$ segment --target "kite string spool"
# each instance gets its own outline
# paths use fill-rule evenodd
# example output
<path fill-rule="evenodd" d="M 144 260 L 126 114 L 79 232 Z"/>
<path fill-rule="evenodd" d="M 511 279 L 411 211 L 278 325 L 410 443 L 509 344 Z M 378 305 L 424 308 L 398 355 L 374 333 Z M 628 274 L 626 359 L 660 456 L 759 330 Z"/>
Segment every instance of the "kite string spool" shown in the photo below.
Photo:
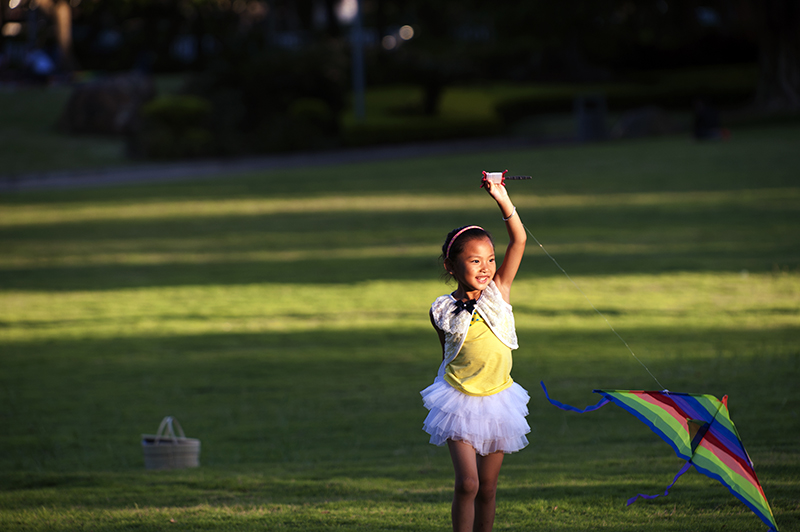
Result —
<path fill-rule="evenodd" d="M 523 222 L 523 225 L 528 233 L 542 250 L 564 274 L 567 278 L 583 296 L 596 313 L 601 316 L 611 330 L 622 342 L 631 354 L 654 380 L 663 391 L 667 391 L 666 389 L 649 369 L 638 357 L 621 335 L 617 332 L 603 313 L 599 311 L 585 293 L 566 271 L 544 247 Z"/>

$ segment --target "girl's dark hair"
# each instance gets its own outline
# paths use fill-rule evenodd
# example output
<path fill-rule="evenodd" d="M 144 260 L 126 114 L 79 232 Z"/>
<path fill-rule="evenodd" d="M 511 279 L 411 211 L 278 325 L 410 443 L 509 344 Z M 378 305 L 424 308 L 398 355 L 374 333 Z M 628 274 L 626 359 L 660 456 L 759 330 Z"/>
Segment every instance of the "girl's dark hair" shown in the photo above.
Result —
<path fill-rule="evenodd" d="M 494 247 L 494 242 L 490 233 L 484 229 L 477 227 L 468 229 L 459 234 L 464 228 L 470 226 L 462 226 L 451 231 L 447 236 L 442 248 L 442 254 L 440 258 L 443 263 L 449 258 L 452 259 L 456 258 L 462 253 L 466 243 L 472 240 L 482 238 L 488 238 Z M 445 278 L 450 278 L 451 276 L 445 272 L 444 275 Z M 451 243 L 450 241 L 458 234 L 457 239 Z"/>

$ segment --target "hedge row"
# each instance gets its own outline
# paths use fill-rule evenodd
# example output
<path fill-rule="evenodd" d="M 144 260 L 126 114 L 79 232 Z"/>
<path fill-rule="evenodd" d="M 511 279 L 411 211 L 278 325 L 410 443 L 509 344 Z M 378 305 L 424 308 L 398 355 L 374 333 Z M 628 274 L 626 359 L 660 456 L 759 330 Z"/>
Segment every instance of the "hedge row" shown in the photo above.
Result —
<path fill-rule="evenodd" d="M 495 106 L 496 113 L 505 124 L 511 124 L 521 119 L 541 114 L 568 113 L 573 111 L 577 98 L 591 94 L 603 97 L 609 110 L 619 112 L 649 106 L 656 106 L 666 110 L 690 110 L 698 99 L 719 107 L 726 107 L 742 105 L 753 100 L 754 90 L 741 88 L 699 87 L 695 89 L 682 88 L 678 89 L 644 89 L 612 90 L 604 92 L 587 93 L 562 91 L 557 93 L 507 99 L 500 102 Z"/>

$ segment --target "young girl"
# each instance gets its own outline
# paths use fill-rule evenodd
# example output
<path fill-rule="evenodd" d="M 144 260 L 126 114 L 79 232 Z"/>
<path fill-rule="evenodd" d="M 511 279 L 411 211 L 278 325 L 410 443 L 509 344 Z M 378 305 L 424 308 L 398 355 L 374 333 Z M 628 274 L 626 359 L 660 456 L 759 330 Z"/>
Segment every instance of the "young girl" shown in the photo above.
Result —
<path fill-rule="evenodd" d="M 494 523 L 496 486 L 504 454 L 518 451 L 529 443 L 524 435 L 531 431 L 526 421 L 528 393 L 510 378 L 512 363 L 511 350 L 518 347 L 509 293 L 523 256 L 526 240 L 525 230 L 503 184 L 484 183 L 500 208 L 510 239 L 502 265 L 498 268 L 495 261 L 494 244 L 488 232 L 477 226 L 464 226 L 449 233 L 442 249 L 445 269 L 459 285 L 452 294 L 437 297 L 431 308 L 430 317 L 442 345 L 443 360 L 433 384 L 421 392 L 425 406 L 429 411 L 423 429 L 431 435 L 430 442 L 437 445 L 448 445 L 455 472 L 455 490 L 452 508 L 453 531 L 457 532 L 490 531 Z"/>

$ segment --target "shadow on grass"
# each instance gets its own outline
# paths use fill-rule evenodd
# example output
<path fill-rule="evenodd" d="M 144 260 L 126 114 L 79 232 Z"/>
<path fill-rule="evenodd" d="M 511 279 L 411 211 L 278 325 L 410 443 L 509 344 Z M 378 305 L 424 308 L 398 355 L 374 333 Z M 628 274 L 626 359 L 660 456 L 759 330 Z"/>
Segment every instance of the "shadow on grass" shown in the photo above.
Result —
<path fill-rule="evenodd" d="M 424 414 L 418 394 L 434 377 L 439 358 L 432 335 L 388 330 L 349 332 L 306 332 L 294 334 L 212 334 L 193 336 L 58 340 L 5 345 L 2 387 L 6 432 L 0 439 L 0 470 L 13 471 L 127 470 L 141 464 L 138 434 L 154 431 L 163 415 L 176 415 L 190 436 L 203 439 L 203 464 L 216 467 L 271 463 L 294 464 L 379 462 L 426 455 L 428 445 L 420 427 Z M 764 331 L 700 329 L 673 335 L 668 346 L 658 347 L 665 331 L 642 329 L 635 331 L 640 343 L 654 345 L 649 357 L 663 379 L 682 392 L 730 394 L 731 413 L 750 450 L 789 449 L 800 432 L 796 415 L 800 402 L 793 377 L 800 369 L 796 350 L 791 347 L 799 332 L 795 329 Z M 568 331 L 531 334 L 521 331 L 523 347 L 516 355 L 514 377 L 531 392 L 532 441 L 540 445 L 580 448 L 602 439 L 610 446 L 632 438 L 642 442 L 658 440 L 625 412 L 608 407 L 595 415 L 578 416 L 556 410 L 545 402 L 537 381 L 545 379 L 554 397 L 577 406 L 597 402 L 590 390 L 614 384 L 629 388 L 648 383 L 646 373 L 615 344 L 602 345 L 603 334 Z"/>
<path fill-rule="evenodd" d="M 430 229 L 457 226 L 465 220 L 488 221 L 486 213 L 331 213 L 327 214 L 113 221 L 34 225 L 0 230 L 0 240 L 10 252 L 0 280 L 0 290 L 97 290 L 152 286 L 251 284 L 276 279 L 289 283 L 346 283 L 385 279 L 429 279 L 438 275 L 437 255 L 442 231 Z M 790 206 L 779 207 L 724 205 L 709 211 L 703 206 L 658 209 L 628 206 L 613 210 L 589 207 L 542 213 L 533 210 L 526 222 L 572 275 L 648 273 L 671 271 L 769 271 L 775 268 L 797 268 L 800 257 L 793 229 L 799 210 Z M 551 276 L 562 274 L 531 241 L 521 275 Z M 500 252 L 506 237 L 498 236 Z"/>

